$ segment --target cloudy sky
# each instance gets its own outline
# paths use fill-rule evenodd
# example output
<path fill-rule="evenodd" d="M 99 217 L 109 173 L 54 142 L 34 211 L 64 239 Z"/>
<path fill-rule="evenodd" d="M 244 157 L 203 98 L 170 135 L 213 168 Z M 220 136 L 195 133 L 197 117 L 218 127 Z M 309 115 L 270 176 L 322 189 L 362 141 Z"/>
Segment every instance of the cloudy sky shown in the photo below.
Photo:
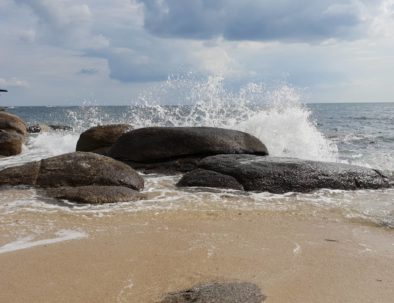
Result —
<path fill-rule="evenodd" d="M 196 74 L 203 78 L 212 75 L 221 75 L 231 90 L 250 82 L 264 83 L 270 87 L 282 82 L 300 89 L 305 93 L 304 100 L 310 102 L 394 102 L 394 0 L 160 0 L 0 0 L 0 88 L 7 88 L 9 93 L 0 95 L 0 103 L 8 105 L 60 105 L 81 104 L 84 100 L 104 104 L 128 104 L 145 91 L 162 83 L 171 75 Z"/>

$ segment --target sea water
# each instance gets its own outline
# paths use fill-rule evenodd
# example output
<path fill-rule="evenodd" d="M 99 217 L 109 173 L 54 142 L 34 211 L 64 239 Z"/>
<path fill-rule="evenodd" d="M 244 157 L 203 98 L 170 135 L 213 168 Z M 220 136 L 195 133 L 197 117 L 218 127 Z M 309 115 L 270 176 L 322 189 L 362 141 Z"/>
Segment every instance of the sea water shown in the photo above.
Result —
<path fill-rule="evenodd" d="M 293 157 L 314 160 L 347 163 L 379 169 L 392 179 L 394 175 L 394 103 L 303 104 L 302 99 L 295 89 L 285 85 L 269 91 L 263 85 L 251 83 L 237 91 L 226 90 L 220 78 L 211 78 L 204 82 L 193 83 L 178 81 L 170 81 L 159 90 L 148 92 L 130 106 L 96 106 L 90 103 L 71 107 L 15 107 L 7 110 L 22 118 L 28 125 L 39 123 L 67 125 L 73 127 L 73 131 L 54 131 L 29 135 L 21 155 L 0 159 L 0 169 L 44 158 L 74 151 L 80 133 L 92 126 L 126 122 L 136 128 L 151 126 L 209 126 L 231 128 L 251 133 L 265 143 L 271 155 Z M 25 187 L 3 188 L 0 197 L 0 223 L 5 243 L 9 240 L 27 239 L 34 241 L 33 237 L 53 229 L 54 236 L 58 231 L 55 223 L 63 216 L 83 217 L 87 215 L 104 216 L 148 210 L 158 211 L 185 210 L 219 210 L 226 209 L 283 211 L 316 216 L 325 211 L 330 211 L 348 219 L 371 223 L 390 228 L 394 228 L 394 189 L 346 191 L 324 189 L 308 193 L 273 194 L 269 193 L 241 193 L 236 191 L 211 189 L 178 189 L 175 185 L 181 176 L 144 175 L 146 200 L 95 206 L 77 204 L 67 201 L 59 202 L 40 196 L 34 189 Z"/>

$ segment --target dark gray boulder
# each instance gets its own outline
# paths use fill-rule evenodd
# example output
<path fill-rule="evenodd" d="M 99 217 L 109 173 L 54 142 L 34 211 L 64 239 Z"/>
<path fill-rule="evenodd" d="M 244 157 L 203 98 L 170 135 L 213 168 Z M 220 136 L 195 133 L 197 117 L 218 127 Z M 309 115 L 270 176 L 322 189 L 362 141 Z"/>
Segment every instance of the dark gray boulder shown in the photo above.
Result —
<path fill-rule="evenodd" d="M 132 129 L 131 125 L 123 124 L 115 124 L 111 125 L 106 125 L 93 127 L 87 130 L 81 134 L 76 147 L 76 151 L 97 152 L 95 153 L 105 154 L 108 150 L 119 138 L 121 136 Z"/>
<path fill-rule="evenodd" d="M 110 203 L 123 202 L 134 201 L 139 200 L 145 197 L 139 192 L 129 188 L 121 186 L 81 186 L 79 187 L 66 187 L 48 188 L 43 191 L 45 195 L 53 198 L 67 200 L 83 204 L 99 204 Z"/>
<path fill-rule="evenodd" d="M 93 153 L 75 152 L 45 159 L 16 167 L 13 167 L 0 171 L 0 185 L 31 185 L 41 187 L 82 186 L 90 185 L 113 186 L 122 186 L 138 190 L 142 189 L 144 185 L 143 178 L 133 169 L 127 165 L 114 159 Z"/>
<path fill-rule="evenodd" d="M 389 179 L 377 170 L 345 164 L 311 161 L 290 158 L 268 157 L 264 157 L 249 155 L 217 155 L 205 158 L 199 162 L 198 168 L 208 171 L 212 171 L 235 178 L 244 188 L 247 191 L 266 191 L 274 193 L 297 192 L 309 192 L 313 190 L 324 188 L 347 190 L 389 188 Z M 180 186 L 190 186 L 223 187 L 227 184 L 218 184 L 216 179 L 205 178 L 204 180 L 198 177 L 202 175 L 201 170 L 195 170 L 183 177 L 178 184 Z"/>
<path fill-rule="evenodd" d="M 146 164 L 151 164 L 150 167 L 153 167 L 152 163 L 158 163 L 157 168 L 162 168 L 162 163 L 173 161 L 183 158 L 188 159 L 202 158 L 210 155 L 221 154 L 246 154 L 267 155 L 268 151 L 264 144 L 254 136 L 240 131 L 219 128 L 207 127 L 148 127 L 134 130 L 126 133 L 119 138 L 109 151 L 108 155 L 114 158 L 128 163 L 134 167 L 139 164 L 141 168 Z"/>
<path fill-rule="evenodd" d="M 262 303 L 266 298 L 255 284 L 245 282 L 241 283 L 234 282 L 232 283 L 212 283 L 199 285 L 188 289 L 177 292 L 167 294 L 159 303 L 234 303 Z"/>
<path fill-rule="evenodd" d="M 178 183 L 177 186 L 182 187 L 190 186 L 191 183 L 195 187 L 206 187 L 207 180 L 209 180 L 210 187 L 229 189 L 244 190 L 243 186 L 233 177 L 229 175 L 223 174 L 215 171 L 202 169 L 196 169 L 192 171 L 187 173 L 186 173 Z"/>
<path fill-rule="evenodd" d="M 8 131 L 2 130 L 0 128 L 0 155 L 3 156 L 12 156 L 20 154 L 22 151 L 22 147 L 24 140 L 24 136 L 12 130 Z"/>

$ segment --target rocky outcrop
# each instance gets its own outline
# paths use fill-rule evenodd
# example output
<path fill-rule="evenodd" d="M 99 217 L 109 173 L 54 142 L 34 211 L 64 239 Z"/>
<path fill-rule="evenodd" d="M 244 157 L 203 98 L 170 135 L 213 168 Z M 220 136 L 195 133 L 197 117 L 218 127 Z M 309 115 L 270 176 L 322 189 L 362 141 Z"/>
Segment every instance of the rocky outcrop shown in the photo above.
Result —
<path fill-rule="evenodd" d="M 11 156 L 20 154 L 22 150 L 22 146 L 25 140 L 25 136 L 27 132 L 26 126 L 24 122 L 18 117 L 12 114 L 5 112 L 0 112 L 0 156 Z"/>
<path fill-rule="evenodd" d="M 27 132 L 30 133 L 38 133 L 54 131 L 73 131 L 73 128 L 69 126 L 65 125 L 57 125 L 51 124 L 47 125 L 47 124 L 40 123 L 38 124 L 31 125 L 27 128 Z"/>
<path fill-rule="evenodd" d="M 218 155 L 205 158 L 198 163 L 199 169 L 192 171 L 187 174 L 179 181 L 178 186 L 204 186 L 208 187 L 229 188 L 229 182 L 224 178 L 220 179 L 210 172 L 214 172 L 233 177 L 238 182 L 230 188 L 237 189 L 241 186 L 247 191 L 256 191 L 261 192 L 266 191 L 274 193 L 297 192 L 309 192 L 318 189 L 325 188 L 347 190 L 389 188 L 389 179 L 377 170 L 344 164 L 310 161 L 290 158 L 264 157 L 249 155 Z"/>
<path fill-rule="evenodd" d="M 266 298 L 255 284 L 245 282 L 241 283 L 233 282 L 235 283 L 212 283 L 199 285 L 188 289 L 177 292 L 167 294 L 159 303 L 237 303 L 262 303 Z"/>
<path fill-rule="evenodd" d="M 106 125 L 93 127 L 87 130 L 81 134 L 76 147 L 76 151 L 94 152 L 96 153 L 105 154 L 108 150 L 119 138 L 121 136 L 132 129 L 131 125 L 123 124 L 116 124 L 112 125 Z"/>
<path fill-rule="evenodd" d="M 150 127 L 138 129 L 128 132 L 120 137 L 108 152 L 108 155 L 114 158 L 128 163 L 132 166 L 142 168 L 146 165 L 150 169 L 162 170 L 164 164 L 168 164 L 164 170 L 177 169 L 179 159 L 192 159 L 189 163 L 189 170 L 194 167 L 195 159 L 200 159 L 209 155 L 224 154 L 246 154 L 267 155 L 268 151 L 264 144 L 252 135 L 239 131 L 219 128 L 205 127 Z M 175 161 L 176 166 L 170 165 Z"/>
<path fill-rule="evenodd" d="M 52 188 L 49 192 L 51 196 L 81 202 L 103 203 L 112 202 L 129 200 L 130 198 L 137 199 L 142 198 L 134 192 L 140 190 L 144 187 L 144 181 L 140 175 L 128 165 L 108 157 L 91 153 L 75 152 L 45 159 L 15 167 L 6 168 L 0 172 L 0 185 L 29 185 L 44 188 Z M 115 190 L 115 186 L 120 188 Z"/>
<path fill-rule="evenodd" d="M 68 200 L 84 204 L 99 204 L 108 203 L 123 202 L 134 201 L 139 200 L 145 198 L 142 194 L 135 190 L 126 187 L 120 186 L 80 186 L 78 187 L 65 187 L 49 188 L 44 190 L 43 193 L 47 196 L 58 199 Z"/>

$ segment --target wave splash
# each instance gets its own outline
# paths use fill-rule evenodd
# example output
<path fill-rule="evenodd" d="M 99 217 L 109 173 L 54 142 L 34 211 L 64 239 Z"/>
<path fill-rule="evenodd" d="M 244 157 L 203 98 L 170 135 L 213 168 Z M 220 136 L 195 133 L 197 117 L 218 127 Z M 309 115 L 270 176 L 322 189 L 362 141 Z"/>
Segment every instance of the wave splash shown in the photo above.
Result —
<path fill-rule="evenodd" d="M 211 76 L 203 81 L 198 81 L 190 79 L 170 79 L 159 87 L 151 88 L 142 94 L 136 103 L 128 107 L 104 107 L 96 106 L 86 103 L 79 107 L 67 109 L 65 121 L 74 128 L 74 132 L 56 132 L 44 133 L 30 136 L 23 154 L 13 159 L 7 160 L 8 164 L 21 161 L 25 162 L 74 151 L 80 133 L 93 126 L 117 123 L 128 123 L 136 128 L 154 126 L 207 126 L 229 128 L 247 132 L 255 136 L 265 143 L 271 155 L 276 156 L 284 156 L 323 161 L 337 161 L 338 150 L 337 146 L 320 132 L 312 119 L 310 110 L 300 102 L 300 95 L 297 90 L 287 85 L 280 86 L 272 90 L 268 89 L 262 84 L 250 83 L 236 91 L 226 89 L 224 78 Z M 162 105 L 170 103 L 178 105 Z"/>
<path fill-rule="evenodd" d="M 251 133 L 265 143 L 271 155 L 294 157 L 305 159 L 327 161 L 338 161 L 338 149 L 335 143 L 326 138 L 318 129 L 315 122 L 311 118 L 311 111 L 300 102 L 300 95 L 297 90 L 287 85 L 284 85 L 273 90 L 269 90 L 262 84 L 250 83 L 235 93 L 225 88 L 224 79 L 220 77 L 210 77 L 204 82 L 195 82 L 184 80 L 168 80 L 166 86 L 162 87 L 159 96 L 150 94 L 141 97 L 142 104 L 131 109 L 134 113 L 133 121 L 129 121 L 139 127 L 154 126 L 209 126 L 235 129 Z M 185 99 L 190 105 L 174 107 L 164 106 L 159 104 L 163 99 L 174 94 L 174 91 L 182 92 L 187 91 Z"/>

